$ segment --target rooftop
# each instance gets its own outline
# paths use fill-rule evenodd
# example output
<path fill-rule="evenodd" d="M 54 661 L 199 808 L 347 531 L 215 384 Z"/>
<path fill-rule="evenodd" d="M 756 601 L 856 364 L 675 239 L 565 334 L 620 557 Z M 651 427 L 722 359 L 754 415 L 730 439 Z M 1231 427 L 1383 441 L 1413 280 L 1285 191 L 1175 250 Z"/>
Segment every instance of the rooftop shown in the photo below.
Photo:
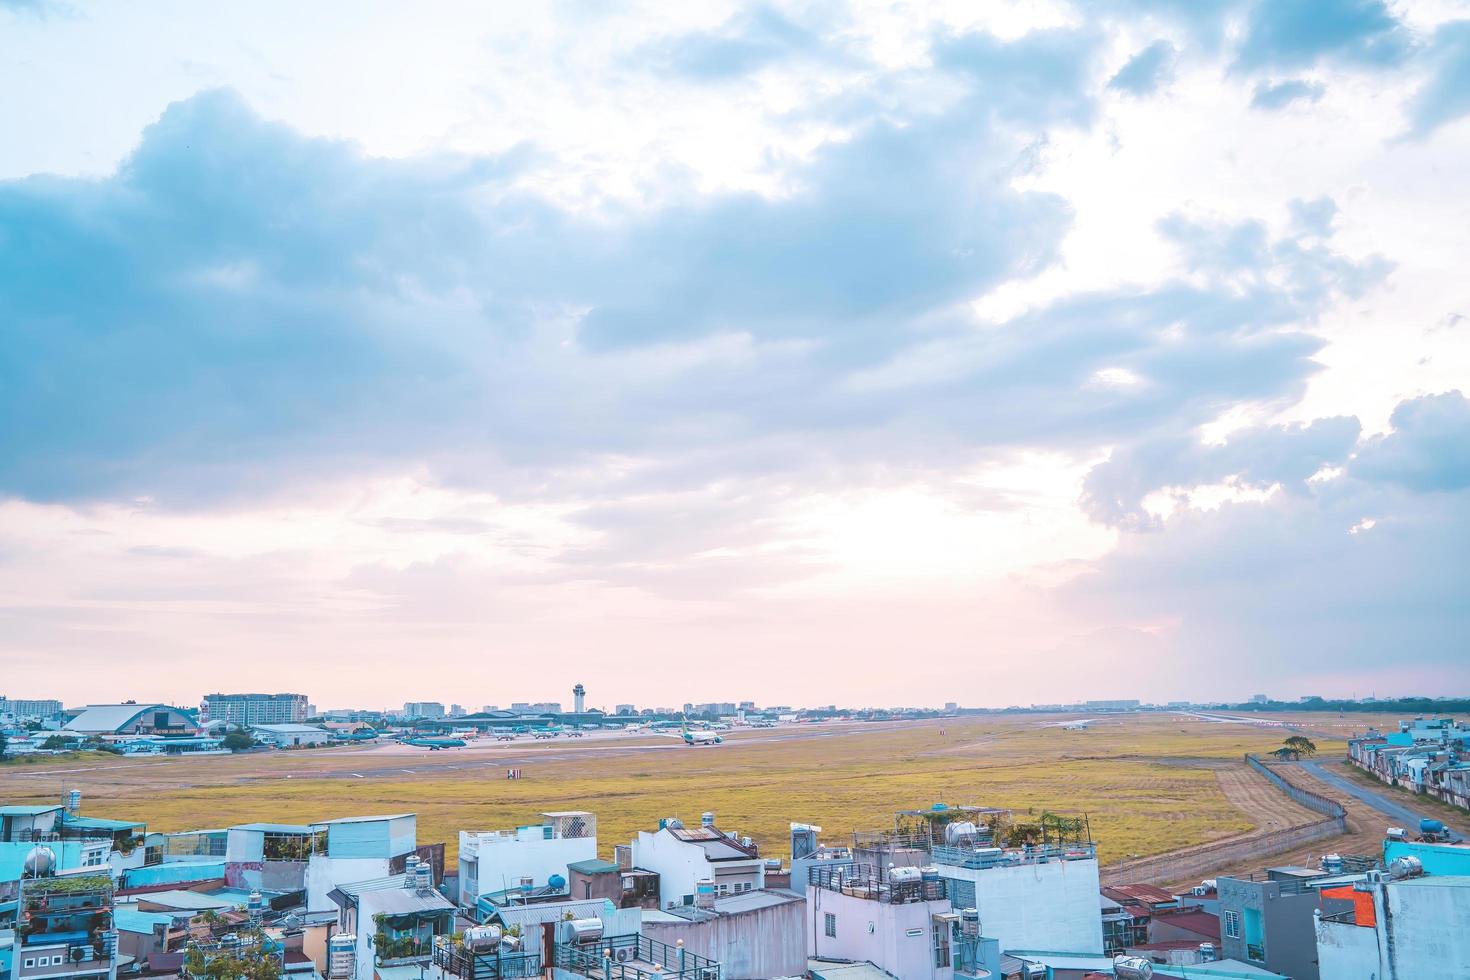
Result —
<path fill-rule="evenodd" d="M 568 864 L 569 871 L 585 874 L 601 874 L 618 872 L 620 868 L 618 864 L 608 861 L 596 858 L 592 859 L 574 862 Z"/>

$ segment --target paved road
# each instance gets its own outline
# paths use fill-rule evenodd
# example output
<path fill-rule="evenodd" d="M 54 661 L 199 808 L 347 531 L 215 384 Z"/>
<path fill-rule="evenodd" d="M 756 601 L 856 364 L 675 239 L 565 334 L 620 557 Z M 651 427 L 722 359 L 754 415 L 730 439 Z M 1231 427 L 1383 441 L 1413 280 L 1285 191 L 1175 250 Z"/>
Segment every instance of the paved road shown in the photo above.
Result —
<path fill-rule="evenodd" d="M 1379 792 L 1362 786 L 1350 779 L 1327 769 L 1317 762 L 1304 760 L 1297 764 L 1318 778 L 1390 817 L 1396 825 L 1404 828 L 1411 836 L 1417 834 L 1421 815 Z M 1459 834 L 1450 829 L 1452 839 L 1459 840 Z"/>

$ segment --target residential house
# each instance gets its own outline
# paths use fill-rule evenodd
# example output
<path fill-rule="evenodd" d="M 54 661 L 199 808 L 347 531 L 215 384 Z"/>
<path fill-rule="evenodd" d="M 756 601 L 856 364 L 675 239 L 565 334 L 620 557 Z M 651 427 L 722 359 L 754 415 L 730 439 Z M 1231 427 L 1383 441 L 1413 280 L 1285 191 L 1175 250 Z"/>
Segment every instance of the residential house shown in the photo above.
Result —
<path fill-rule="evenodd" d="M 557 878 L 556 892 L 561 892 L 565 887 L 569 864 L 597 859 L 596 816 L 587 811 L 555 811 L 540 814 L 540 822 L 505 830 L 460 832 L 458 855 L 459 905 L 472 909 L 484 898 L 517 889 L 549 888 Z"/>
<path fill-rule="evenodd" d="M 715 896 L 731 895 L 765 888 L 765 863 L 752 839 L 723 832 L 716 827 L 713 813 L 706 813 L 699 828 L 687 828 L 676 818 L 662 819 L 656 832 L 641 831 L 631 845 L 633 866 L 657 873 L 660 877 L 660 897 L 665 907 L 694 904 L 700 882 L 710 882 Z"/>

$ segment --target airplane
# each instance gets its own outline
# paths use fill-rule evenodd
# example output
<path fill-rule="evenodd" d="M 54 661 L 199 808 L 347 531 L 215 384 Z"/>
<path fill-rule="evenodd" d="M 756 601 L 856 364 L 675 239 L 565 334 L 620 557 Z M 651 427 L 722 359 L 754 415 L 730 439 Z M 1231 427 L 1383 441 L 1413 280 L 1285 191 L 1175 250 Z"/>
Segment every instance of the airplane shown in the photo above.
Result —
<path fill-rule="evenodd" d="M 415 747 L 420 747 L 435 751 L 446 748 L 455 748 L 464 747 L 468 744 L 462 739 L 438 737 L 417 736 L 404 739 L 403 744 Z"/>
<path fill-rule="evenodd" d="M 670 732 L 656 732 L 652 733 L 663 737 L 680 738 L 687 746 L 696 747 L 702 745 L 719 745 L 725 740 L 720 733 L 709 730 L 690 729 L 687 718 L 681 726 L 681 731 L 678 735 Z"/>
<path fill-rule="evenodd" d="M 1090 721 L 1078 721 L 1062 725 L 1064 731 L 1089 731 Z"/>

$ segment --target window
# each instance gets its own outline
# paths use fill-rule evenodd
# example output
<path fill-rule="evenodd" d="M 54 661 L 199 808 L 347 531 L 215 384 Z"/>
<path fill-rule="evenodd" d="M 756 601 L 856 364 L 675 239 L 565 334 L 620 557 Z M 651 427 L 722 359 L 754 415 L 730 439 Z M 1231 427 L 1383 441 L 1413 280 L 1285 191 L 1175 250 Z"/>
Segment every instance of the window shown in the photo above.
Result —
<path fill-rule="evenodd" d="M 28 958 L 24 960 L 23 966 L 28 969 L 35 967 L 35 958 Z"/>
<path fill-rule="evenodd" d="M 934 923 L 931 931 L 933 946 L 934 965 L 936 969 L 943 969 L 951 966 L 951 951 L 949 939 L 949 932 L 947 924 L 941 921 Z"/>
<path fill-rule="evenodd" d="M 729 893 L 729 887 L 726 883 L 721 883 L 716 886 L 717 895 L 724 896 Z"/>
<path fill-rule="evenodd" d="M 1223 921 L 1224 935 L 1229 938 L 1236 939 L 1241 938 L 1240 920 L 1240 916 L 1238 912 L 1233 910 L 1225 910 L 1223 913 Z"/>
<path fill-rule="evenodd" d="M 694 897 L 691 893 L 690 895 L 684 895 L 682 898 L 682 904 L 686 906 L 693 905 L 694 903 Z"/>
<path fill-rule="evenodd" d="M 824 932 L 827 937 L 836 938 L 836 918 L 834 913 L 824 913 Z"/>

